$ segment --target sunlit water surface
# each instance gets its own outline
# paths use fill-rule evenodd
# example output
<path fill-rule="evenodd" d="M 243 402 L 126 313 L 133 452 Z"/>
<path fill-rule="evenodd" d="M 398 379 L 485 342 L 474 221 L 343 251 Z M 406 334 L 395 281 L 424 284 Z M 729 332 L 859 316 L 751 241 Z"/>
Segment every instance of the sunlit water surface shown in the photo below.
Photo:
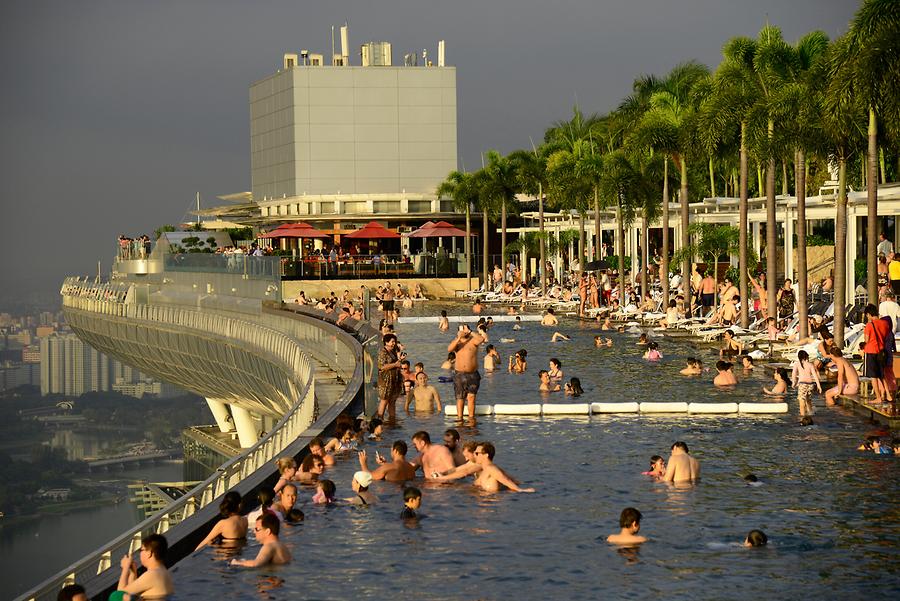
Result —
<path fill-rule="evenodd" d="M 795 397 L 790 397 L 791 414 L 774 416 L 597 416 L 578 418 L 494 417 L 480 419 L 476 428 L 461 428 L 464 439 L 490 440 L 498 447 L 496 462 L 538 492 L 534 494 L 479 494 L 470 484 L 434 485 L 415 483 L 424 491 L 423 518 L 413 526 L 398 519 L 402 508 L 401 486 L 382 482 L 372 485 L 382 502 L 370 508 L 311 505 L 312 489 L 303 488 L 298 496 L 307 521 L 282 532 L 296 559 L 290 566 L 257 570 L 230 568 L 225 552 L 210 547 L 179 563 L 175 572 L 177 599 L 385 599 L 394 597 L 428 599 L 746 599 L 853 598 L 880 597 L 900 591 L 900 528 L 898 458 L 860 453 L 854 449 L 870 427 L 859 418 L 819 406 L 814 427 L 798 428 Z M 592 339 L 597 326 L 565 319 L 559 329 L 572 335 L 571 342 L 549 343 L 552 331 L 531 322 L 515 333 L 509 324 L 497 324 L 490 333 L 504 360 L 519 347 L 528 349 L 528 373 L 519 376 L 503 372 L 483 377 L 479 402 L 539 402 L 537 373 L 553 357 L 561 358 L 566 377 L 579 376 L 586 392 L 582 401 L 759 401 L 761 385 L 770 383 L 769 371 L 736 372 L 741 383 L 731 392 L 716 391 L 711 383 L 714 372 L 693 379 L 678 374 L 687 356 L 699 356 L 710 368 L 716 360 L 714 348 L 659 338 L 664 359 L 656 365 L 642 361 L 636 335 L 611 333 L 613 348 L 594 349 Z M 665 455 L 674 440 L 684 440 L 702 464 L 703 480 L 694 487 L 674 488 L 641 476 L 651 454 Z M 397 326 L 412 362 L 422 361 L 435 382 L 452 333 L 440 333 L 434 324 Z M 639 507 L 644 516 L 641 533 L 652 539 L 638 549 L 617 549 L 604 542 L 605 536 L 618 530 L 618 515 L 625 506 Z M 424 428 L 437 440 L 454 422 L 441 416 L 402 416 L 401 422 L 378 443 L 369 444 L 388 456 L 391 443 Z M 355 453 L 344 456 L 327 476 L 338 484 L 338 497 L 351 496 L 350 479 L 358 466 Z M 767 548 L 746 549 L 738 545 L 753 528 L 765 530 L 771 542 Z M 442 399 L 452 402 L 452 384 L 439 383 Z M 742 478 L 754 472 L 764 484 L 751 488 Z M 252 542 L 238 554 L 251 558 L 259 548 Z M 441 307 L 432 304 L 418 311 L 434 313 Z M 516 343 L 499 343 L 500 338 L 516 338 Z M 549 400 L 563 401 L 559 392 Z"/>

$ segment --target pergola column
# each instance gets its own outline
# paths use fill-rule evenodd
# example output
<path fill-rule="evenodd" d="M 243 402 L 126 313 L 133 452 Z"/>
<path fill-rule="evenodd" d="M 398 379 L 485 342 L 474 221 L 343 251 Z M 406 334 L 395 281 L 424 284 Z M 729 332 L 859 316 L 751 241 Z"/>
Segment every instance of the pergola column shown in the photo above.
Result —
<path fill-rule="evenodd" d="M 785 277 L 794 280 L 793 241 L 794 229 L 795 231 L 793 211 L 787 207 L 785 209 L 784 234 L 784 263 Z"/>
<path fill-rule="evenodd" d="M 846 303 L 851 304 L 855 303 L 855 262 L 857 258 L 858 240 L 857 242 L 858 230 L 857 224 L 858 218 L 855 210 L 851 208 L 848 211 L 847 227 L 846 250 Z"/>
<path fill-rule="evenodd" d="M 751 229 L 752 245 L 756 253 L 757 257 L 761 257 L 762 253 L 761 238 L 761 223 L 757 221 L 751 223 Z"/>
<path fill-rule="evenodd" d="M 226 404 L 222 401 L 216 399 L 206 398 L 207 403 L 215 419 L 217 425 L 222 433 L 225 433 L 234 431 L 234 425 L 232 417 Z"/>

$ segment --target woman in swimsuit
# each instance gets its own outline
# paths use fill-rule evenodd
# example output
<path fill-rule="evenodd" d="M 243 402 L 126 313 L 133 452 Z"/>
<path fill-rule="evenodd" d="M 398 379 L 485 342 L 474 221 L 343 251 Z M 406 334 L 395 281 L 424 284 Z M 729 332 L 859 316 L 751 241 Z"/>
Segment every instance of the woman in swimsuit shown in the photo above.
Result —
<path fill-rule="evenodd" d="M 558 384 L 562 382 L 564 378 L 564 374 L 561 368 L 561 361 L 557 358 L 551 358 L 549 362 L 549 369 L 548 373 L 551 381 L 555 384 Z"/>
<path fill-rule="evenodd" d="M 729 329 L 723 333 L 724 344 L 722 349 L 720 351 L 720 356 L 724 358 L 731 357 L 735 357 L 739 355 L 743 352 L 743 345 L 735 339 L 733 332 Z"/>
<path fill-rule="evenodd" d="M 233 545 L 246 538 L 248 523 L 246 518 L 240 515 L 241 503 L 241 495 L 235 491 L 229 491 L 224 497 L 220 505 L 220 520 L 215 524 L 205 539 L 196 547 L 195 551 L 203 548 L 218 538 L 224 543 L 229 543 Z"/>
<path fill-rule="evenodd" d="M 783 286 L 778 292 L 776 304 L 777 308 L 778 318 L 783 319 L 789 318 L 794 312 L 795 303 L 796 301 L 794 292 L 792 288 L 792 282 L 790 279 L 786 279 Z"/>
<path fill-rule="evenodd" d="M 308 454 L 304 459 L 300 467 L 295 476 L 295 480 L 304 483 L 311 483 L 316 481 L 320 475 L 324 474 L 325 464 L 322 458 L 312 454 Z"/>
<path fill-rule="evenodd" d="M 516 373 L 520 374 L 525 372 L 527 368 L 527 364 L 526 357 L 528 352 L 524 349 L 520 349 L 514 356 L 510 357 L 508 371 L 511 373 Z"/>
<path fill-rule="evenodd" d="M 291 457 L 280 457 L 275 462 L 280 474 L 280 478 L 274 487 L 274 491 L 277 495 L 285 485 L 293 480 L 297 472 L 297 466 L 295 460 Z"/>

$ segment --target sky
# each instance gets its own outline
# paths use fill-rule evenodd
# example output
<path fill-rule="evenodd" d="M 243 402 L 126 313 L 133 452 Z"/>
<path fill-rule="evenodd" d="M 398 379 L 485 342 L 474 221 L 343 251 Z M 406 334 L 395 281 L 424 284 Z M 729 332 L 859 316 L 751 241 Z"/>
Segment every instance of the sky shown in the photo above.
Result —
<path fill-rule="evenodd" d="M 96 273 L 98 260 L 107 273 L 120 235 L 150 234 L 159 225 L 184 221 L 198 191 L 205 206 L 220 204 L 215 195 L 250 190 L 248 85 L 278 70 L 283 53 L 302 49 L 329 54 L 332 27 L 350 22 L 351 64 L 358 64 L 358 46 L 367 41 L 392 41 L 395 65 L 405 53 L 426 49 L 436 58 L 438 40 L 445 39 L 447 64 L 457 66 L 457 106 L 459 167 L 480 167 L 480 153 L 491 148 L 505 153 L 538 141 L 551 123 L 569 118 L 576 103 L 585 113 L 610 111 L 631 89 L 632 80 L 643 74 L 664 75 L 679 62 L 696 59 L 714 68 L 720 60 L 722 43 L 735 35 L 755 36 L 768 19 L 791 43 L 810 30 L 821 29 L 834 39 L 845 31 L 859 3 L 853 0 L 589 0 L 330 0 L 326 2 L 246 0 L 143 0 L 4 0 L 0 5 L 0 132 L 0 311 L 12 303 L 53 298 L 64 276 Z"/>

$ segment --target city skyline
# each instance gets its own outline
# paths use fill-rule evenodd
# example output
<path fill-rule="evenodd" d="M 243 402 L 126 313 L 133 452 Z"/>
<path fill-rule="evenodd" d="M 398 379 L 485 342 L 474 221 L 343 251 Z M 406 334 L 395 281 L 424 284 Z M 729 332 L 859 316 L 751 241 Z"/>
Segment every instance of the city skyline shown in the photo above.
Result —
<path fill-rule="evenodd" d="M 4 174 L 3 216 L 9 227 L 1 242 L 3 291 L 0 305 L 38 293 L 51 297 L 66 274 L 96 272 L 98 259 L 107 272 L 118 234 L 139 235 L 188 217 L 198 190 L 206 206 L 220 203 L 214 196 L 250 189 L 248 91 L 251 83 L 276 72 L 284 52 L 329 52 L 331 28 L 350 21 L 351 64 L 359 64 L 358 48 L 366 41 L 392 41 L 396 64 L 406 52 L 436 51 L 438 39 L 447 40 L 447 64 L 458 68 L 458 167 L 469 170 L 480 166 L 479 153 L 492 148 L 505 152 L 537 142 L 551 122 L 568 118 L 576 102 L 585 112 L 606 112 L 630 91 L 632 79 L 644 73 L 664 74 L 678 62 L 695 59 L 715 67 L 722 44 L 735 35 L 755 36 L 766 20 L 781 28 L 790 42 L 809 30 L 821 29 L 833 38 L 843 32 L 858 5 L 851 2 L 715 2 L 711 0 L 602 4 L 583 0 L 549 6 L 533 2 L 455 3 L 451 4 L 337 2 L 317 8 L 314 15 L 301 4 L 282 2 L 253 5 L 200 2 L 181 4 L 11 2 L 0 9 L 8 30 L 0 70 L 14 92 L 1 100 L 5 135 L 0 149 Z"/>

